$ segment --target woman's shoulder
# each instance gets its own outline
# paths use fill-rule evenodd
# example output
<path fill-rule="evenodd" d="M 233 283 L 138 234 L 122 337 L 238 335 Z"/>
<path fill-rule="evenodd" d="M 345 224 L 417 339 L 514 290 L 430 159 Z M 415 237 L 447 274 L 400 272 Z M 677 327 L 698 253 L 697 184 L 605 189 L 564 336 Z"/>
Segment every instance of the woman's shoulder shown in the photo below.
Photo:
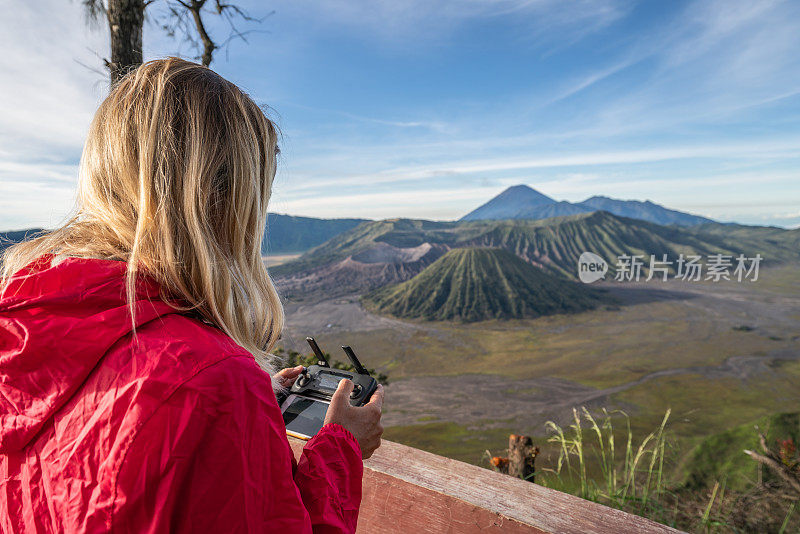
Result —
<path fill-rule="evenodd" d="M 130 339 L 129 343 L 114 348 L 107 356 L 106 367 L 119 370 L 127 375 L 127 383 L 136 384 L 137 398 L 144 399 L 155 409 L 176 392 L 199 389 L 213 401 L 217 398 L 221 400 L 249 395 L 248 390 L 257 390 L 265 403 L 276 404 L 270 377 L 256 362 L 253 356 L 220 330 L 195 318 L 179 314 L 169 314 L 142 325 Z"/>
<path fill-rule="evenodd" d="M 187 363 L 195 362 L 198 366 L 210 360 L 216 361 L 223 358 L 250 354 L 223 331 L 195 316 L 181 313 L 177 312 L 162 315 L 137 328 L 133 341 L 134 348 L 138 350 L 150 351 L 151 355 L 159 355 L 163 352 L 164 356 Z"/>

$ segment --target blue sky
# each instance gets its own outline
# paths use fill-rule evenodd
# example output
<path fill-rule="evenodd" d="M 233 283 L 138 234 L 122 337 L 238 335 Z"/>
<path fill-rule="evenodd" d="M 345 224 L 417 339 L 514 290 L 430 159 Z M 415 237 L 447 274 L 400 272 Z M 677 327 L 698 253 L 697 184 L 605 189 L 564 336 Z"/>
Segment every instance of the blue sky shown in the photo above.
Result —
<path fill-rule="evenodd" d="M 654 202 L 728 222 L 800 226 L 800 1 L 778 1 L 456 0 L 279 0 L 247 3 L 253 15 L 269 15 L 246 43 L 233 42 L 226 53 L 219 53 L 212 67 L 247 90 L 258 103 L 268 105 L 284 134 L 280 170 L 274 188 L 273 211 L 320 217 L 409 217 L 456 219 L 509 186 L 523 182 L 557 199 L 577 201 L 596 194 Z M 56 225 L 72 206 L 81 146 L 91 115 L 107 89 L 99 58 L 107 54 L 107 28 L 87 29 L 78 1 L 48 0 L 9 7 L 12 0 L 0 0 L 10 14 L 0 25 L 0 151 L 0 228 Z M 145 32 L 145 57 L 193 53 L 149 25 Z"/>

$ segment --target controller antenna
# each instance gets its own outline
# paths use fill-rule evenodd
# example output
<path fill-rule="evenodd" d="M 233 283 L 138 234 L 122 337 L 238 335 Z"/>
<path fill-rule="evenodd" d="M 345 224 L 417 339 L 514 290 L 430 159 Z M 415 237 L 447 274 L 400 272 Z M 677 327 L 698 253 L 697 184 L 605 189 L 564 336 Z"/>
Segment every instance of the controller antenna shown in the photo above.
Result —
<path fill-rule="evenodd" d="M 313 337 L 307 337 L 306 340 L 310 346 L 312 350 L 318 359 L 318 365 L 321 367 L 330 367 L 323 353 Z"/>
<path fill-rule="evenodd" d="M 353 364 L 355 369 L 358 374 L 363 375 L 368 375 L 369 377 L 369 372 L 363 366 L 356 356 L 353 350 L 350 346 L 342 346 L 342 349 L 347 355 Z"/>

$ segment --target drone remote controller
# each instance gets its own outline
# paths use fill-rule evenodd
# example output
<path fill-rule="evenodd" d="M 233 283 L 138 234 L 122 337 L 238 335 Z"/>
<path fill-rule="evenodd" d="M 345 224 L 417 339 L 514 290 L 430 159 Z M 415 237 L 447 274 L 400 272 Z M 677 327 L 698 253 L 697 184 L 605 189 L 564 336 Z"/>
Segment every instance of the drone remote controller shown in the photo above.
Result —
<path fill-rule="evenodd" d="M 353 364 L 355 372 L 331 368 L 313 337 L 306 339 L 319 362 L 303 370 L 280 403 L 287 432 L 289 435 L 303 439 L 309 439 L 321 429 L 331 399 L 341 380 L 350 379 L 354 385 L 349 401 L 352 406 L 361 406 L 367 403 L 379 384 L 361 364 L 350 346 L 341 346 L 343 350 Z"/>

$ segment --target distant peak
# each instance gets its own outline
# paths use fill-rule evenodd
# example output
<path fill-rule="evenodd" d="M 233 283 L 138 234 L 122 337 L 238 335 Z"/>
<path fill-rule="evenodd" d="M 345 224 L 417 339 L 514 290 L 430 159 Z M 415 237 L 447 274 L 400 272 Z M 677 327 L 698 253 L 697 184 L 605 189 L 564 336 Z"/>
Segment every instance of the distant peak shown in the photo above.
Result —
<path fill-rule="evenodd" d="M 487 202 L 466 215 L 460 220 L 501 219 L 515 219 L 519 214 L 539 206 L 556 204 L 556 201 L 549 197 L 524 184 L 518 184 L 508 188 Z"/>
<path fill-rule="evenodd" d="M 511 186 L 506 189 L 506 191 L 532 191 L 536 192 L 536 190 L 527 185 L 523 184 L 519 184 L 517 185 Z"/>
<path fill-rule="evenodd" d="M 537 205 L 555 203 L 556 201 L 550 197 L 525 184 L 521 184 L 509 187 L 489 202 L 510 202 L 516 205 L 521 203 Z"/>
<path fill-rule="evenodd" d="M 531 195 L 531 194 L 548 198 L 550 198 L 535 189 L 525 184 L 519 184 L 517 185 L 511 186 L 504 190 L 502 194 L 509 193 Z"/>

